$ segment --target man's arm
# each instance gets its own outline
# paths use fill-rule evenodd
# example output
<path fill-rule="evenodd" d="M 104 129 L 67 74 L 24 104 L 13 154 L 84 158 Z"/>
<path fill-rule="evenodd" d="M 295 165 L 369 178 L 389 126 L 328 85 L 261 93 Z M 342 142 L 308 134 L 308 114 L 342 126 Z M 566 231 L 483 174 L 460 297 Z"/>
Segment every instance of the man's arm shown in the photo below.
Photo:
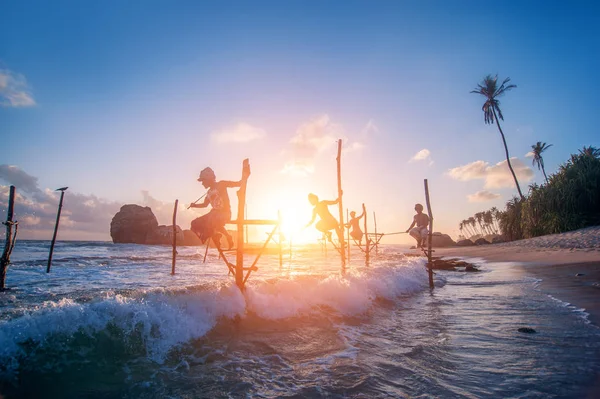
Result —
<path fill-rule="evenodd" d="M 320 201 L 323 203 L 328 206 L 330 205 L 334 205 L 339 203 L 339 198 L 337 198 L 337 199 L 333 201 L 327 200 Z"/>
<path fill-rule="evenodd" d="M 207 196 L 201 204 L 197 204 L 193 203 L 190 205 L 190 208 L 204 208 L 208 206 L 209 202 L 209 200 Z"/>
<path fill-rule="evenodd" d="M 305 227 L 308 227 L 315 221 L 317 214 L 316 206 L 313 210 L 312 217 L 310 221 Z"/>
<path fill-rule="evenodd" d="M 219 181 L 218 184 L 228 188 L 239 187 L 241 186 L 242 180 L 238 181 Z"/>
<path fill-rule="evenodd" d="M 416 221 L 414 218 L 413 221 L 409 227 L 406 231 L 407 234 L 415 225 L 416 223 Z"/>

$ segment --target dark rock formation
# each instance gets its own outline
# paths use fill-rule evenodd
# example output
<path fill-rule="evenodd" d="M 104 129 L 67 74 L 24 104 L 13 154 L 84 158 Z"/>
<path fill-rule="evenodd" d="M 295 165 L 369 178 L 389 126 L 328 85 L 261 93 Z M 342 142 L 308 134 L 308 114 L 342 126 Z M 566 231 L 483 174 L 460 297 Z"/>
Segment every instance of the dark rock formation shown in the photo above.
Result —
<path fill-rule="evenodd" d="M 474 242 L 469 239 L 465 239 L 458 241 L 456 245 L 459 246 L 471 246 L 475 245 Z"/>
<path fill-rule="evenodd" d="M 149 207 L 143 207 L 133 204 L 128 204 L 121 207 L 120 211 L 113 217 L 110 227 L 110 233 L 114 243 L 126 243 L 145 244 L 147 237 L 150 232 L 158 227 L 158 222 L 152 211 Z"/>
<path fill-rule="evenodd" d="M 456 245 L 455 241 L 448 235 L 437 232 L 432 233 L 432 247 L 437 248 L 448 247 Z"/>
<path fill-rule="evenodd" d="M 522 327 L 518 329 L 519 332 L 524 333 L 531 334 L 536 333 L 536 330 L 532 328 L 526 327 Z"/>
<path fill-rule="evenodd" d="M 172 245 L 173 239 L 173 226 L 171 225 L 167 226 L 161 225 L 154 229 L 149 232 L 146 238 L 145 244 L 150 245 Z M 176 245 L 184 245 L 184 234 L 180 227 L 176 225 Z"/>
<path fill-rule="evenodd" d="M 487 240 L 483 238 L 479 238 L 473 243 L 476 245 L 488 245 L 491 243 L 487 241 Z"/>

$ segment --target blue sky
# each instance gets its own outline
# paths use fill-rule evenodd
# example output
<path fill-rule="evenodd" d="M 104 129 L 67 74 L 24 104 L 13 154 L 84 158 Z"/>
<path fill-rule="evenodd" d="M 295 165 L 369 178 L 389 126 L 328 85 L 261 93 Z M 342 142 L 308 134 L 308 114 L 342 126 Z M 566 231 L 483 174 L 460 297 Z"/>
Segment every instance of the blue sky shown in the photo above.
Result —
<path fill-rule="evenodd" d="M 151 205 L 161 224 L 169 224 L 174 200 L 187 204 L 205 192 L 195 179 L 202 168 L 211 165 L 221 179 L 238 179 L 242 158 L 250 157 L 253 173 L 249 184 L 248 203 L 250 217 L 271 217 L 277 208 L 289 208 L 309 221 L 308 191 L 333 200 L 336 194 L 335 139 L 343 138 L 344 205 L 356 210 L 363 202 L 376 213 L 380 232 L 404 231 L 411 222 L 414 203 L 423 201 L 423 178 L 429 179 L 436 229 L 457 236 L 459 222 L 479 211 L 500 206 L 517 192 L 506 179 L 505 157 L 497 128 L 483 124 L 482 98 L 470 93 L 487 73 L 509 78 L 517 87 L 500 99 L 510 154 L 522 162 L 522 189 L 543 178 L 526 155 L 537 140 L 554 144 L 543 156 L 548 174 L 584 145 L 600 147 L 595 118 L 600 106 L 595 83 L 600 64 L 600 13 L 594 1 L 553 4 L 541 1 L 488 3 L 476 2 L 385 1 L 161 2 L 156 1 L 48 2 L 5 2 L 0 18 L 0 130 L 4 149 L 0 163 L 0 182 L 4 204 L 8 185 L 13 183 L 24 197 L 19 208 L 24 237 L 50 238 L 56 203 L 55 187 L 69 186 L 65 199 L 66 218 L 59 237 L 66 239 L 108 239 L 110 218 L 125 202 Z M 181 210 L 180 223 L 184 228 L 203 211 Z"/>

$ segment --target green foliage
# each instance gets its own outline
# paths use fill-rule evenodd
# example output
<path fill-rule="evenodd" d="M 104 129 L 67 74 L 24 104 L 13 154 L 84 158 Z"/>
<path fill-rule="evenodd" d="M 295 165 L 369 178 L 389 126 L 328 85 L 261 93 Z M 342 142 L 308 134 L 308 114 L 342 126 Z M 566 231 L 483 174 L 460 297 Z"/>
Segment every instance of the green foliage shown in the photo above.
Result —
<path fill-rule="evenodd" d="M 600 151 L 593 147 L 586 147 L 577 154 L 573 154 L 567 162 L 559 167 L 558 171 L 549 177 L 547 184 L 539 186 L 537 184 L 531 185 L 527 198 L 522 200 L 515 197 L 506 204 L 506 209 L 499 217 L 501 230 L 508 240 L 513 240 L 569 231 L 593 225 L 600 225 Z"/>

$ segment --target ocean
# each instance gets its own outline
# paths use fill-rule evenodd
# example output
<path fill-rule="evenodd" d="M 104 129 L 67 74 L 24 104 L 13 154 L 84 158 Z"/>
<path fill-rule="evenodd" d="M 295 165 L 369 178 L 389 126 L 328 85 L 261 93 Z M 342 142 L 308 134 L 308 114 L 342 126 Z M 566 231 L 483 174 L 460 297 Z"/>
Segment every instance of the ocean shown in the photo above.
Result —
<path fill-rule="evenodd" d="M 278 256 L 263 255 L 249 280 L 246 292 L 242 295 L 213 249 L 203 264 L 204 247 L 179 247 L 176 274 L 171 276 L 171 247 L 115 244 L 104 242 L 59 242 L 55 245 L 51 274 L 45 273 L 50 242 L 19 240 L 14 249 L 6 283 L 11 290 L 0 294 L 0 397 L 9 398 L 579 398 L 592 397 L 600 375 L 600 329 L 588 321 L 585 311 L 541 292 L 539 282 L 516 264 L 495 264 L 472 258 L 481 271 L 476 273 L 436 271 L 434 291 L 429 289 L 424 257 L 403 256 L 403 246 L 383 245 L 368 267 L 357 248 L 352 254 L 347 274 L 340 275 L 340 263 L 331 247 L 326 255 L 319 250 L 295 249 L 285 253 L 281 267 Z M 522 326 L 536 329 L 534 335 L 517 332 Z M 247 264 L 255 258 L 247 255 Z"/>

